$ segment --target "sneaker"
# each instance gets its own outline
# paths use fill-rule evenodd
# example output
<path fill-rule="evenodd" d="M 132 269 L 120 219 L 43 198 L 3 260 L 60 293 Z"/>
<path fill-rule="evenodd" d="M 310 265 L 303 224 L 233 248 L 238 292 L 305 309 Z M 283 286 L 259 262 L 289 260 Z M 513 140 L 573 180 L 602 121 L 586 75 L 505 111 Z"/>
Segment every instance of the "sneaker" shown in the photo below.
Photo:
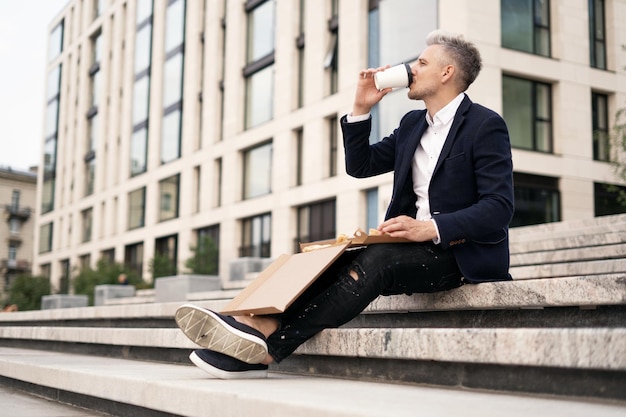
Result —
<path fill-rule="evenodd" d="M 268 365 L 258 364 L 249 364 L 218 352 L 204 350 L 196 350 L 191 353 L 189 357 L 192 362 L 198 367 L 204 371 L 217 378 L 223 379 L 266 378 L 267 376 Z"/>
<path fill-rule="evenodd" d="M 268 353 L 265 336 L 260 332 L 250 326 L 237 322 L 233 317 L 222 315 L 213 311 L 189 304 L 185 304 L 178 308 L 175 315 L 175 319 L 178 326 L 188 338 L 201 347 L 227 355 L 249 364 L 257 364 L 264 360 Z"/>

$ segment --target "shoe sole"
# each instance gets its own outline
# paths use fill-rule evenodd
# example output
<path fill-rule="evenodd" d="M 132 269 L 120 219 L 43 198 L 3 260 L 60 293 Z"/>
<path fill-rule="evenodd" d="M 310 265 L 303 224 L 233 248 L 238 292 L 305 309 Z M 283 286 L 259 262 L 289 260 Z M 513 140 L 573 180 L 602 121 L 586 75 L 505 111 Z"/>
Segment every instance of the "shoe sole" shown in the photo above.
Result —
<path fill-rule="evenodd" d="M 227 355 L 249 364 L 259 364 L 266 358 L 268 351 L 265 341 L 257 336 L 242 331 L 233 327 L 211 311 L 191 305 L 183 305 L 176 310 L 175 319 L 178 326 L 189 339 L 201 347 Z"/>
<path fill-rule="evenodd" d="M 221 379 L 258 379 L 267 378 L 268 370 L 254 370 L 238 372 L 226 371 L 213 366 L 204 361 L 194 352 L 192 352 L 189 357 L 192 363 L 207 373 L 214 377 Z"/>

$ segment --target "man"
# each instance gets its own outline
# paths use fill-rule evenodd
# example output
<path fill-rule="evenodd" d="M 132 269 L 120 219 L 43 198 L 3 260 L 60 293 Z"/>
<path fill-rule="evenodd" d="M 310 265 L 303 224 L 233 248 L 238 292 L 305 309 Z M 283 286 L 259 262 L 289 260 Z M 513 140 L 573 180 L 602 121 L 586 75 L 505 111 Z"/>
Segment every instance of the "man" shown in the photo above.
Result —
<path fill-rule="evenodd" d="M 373 75 L 385 68 L 367 69 L 360 72 L 352 112 L 341 119 L 345 147 L 347 172 L 354 177 L 366 177 L 394 171 L 393 195 L 384 222 L 377 228 L 382 233 L 416 242 L 372 245 L 352 255 L 340 258 L 330 278 L 326 273 L 327 286 L 301 299 L 283 314 L 274 316 L 226 316 L 191 305 L 181 306 L 176 314 L 177 323 L 187 336 L 206 349 L 198 349 L 189 356 L 196 365 L 214 376 L 222 378 L 265 377 L 268 363 L 286 358 L 301 344 L 323 329 L 341 326 L 356 316 L 379 295 L 420 293 L 449 290 L 465 284 L 511 279 L 509 273 L 508 225 L 513 215 L 513 193 L 511 152 L 507 128 L 502 118 L 494 112 L 472 102 L 464 92 L 475 79 L 482 67 L 479 51 L 461 36 L 435 31 L 427 39 L 427 47 L 412 66 L 413 81 L 409 87 L 408 98 L 424 101 L 426 109 L 407 113 L 391 135 L 372 145 L 368 141 L 371 126 L 370 109 L 392 89 L 376 90 Z"/>

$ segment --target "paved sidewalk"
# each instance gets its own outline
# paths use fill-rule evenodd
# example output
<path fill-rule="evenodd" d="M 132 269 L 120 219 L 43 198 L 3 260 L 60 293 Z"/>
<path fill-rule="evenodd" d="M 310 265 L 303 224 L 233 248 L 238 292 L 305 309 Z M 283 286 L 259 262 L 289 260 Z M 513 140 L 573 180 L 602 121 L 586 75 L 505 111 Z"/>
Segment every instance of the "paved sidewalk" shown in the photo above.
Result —
<path fill-rule="evenodd" d="M 6 386 L 0 385 L 0 417 L 104 417 L 109 415 L 97 413 L 93 411 L 67 405 L 57 403 L 45 398 L 32 395 Z"/>

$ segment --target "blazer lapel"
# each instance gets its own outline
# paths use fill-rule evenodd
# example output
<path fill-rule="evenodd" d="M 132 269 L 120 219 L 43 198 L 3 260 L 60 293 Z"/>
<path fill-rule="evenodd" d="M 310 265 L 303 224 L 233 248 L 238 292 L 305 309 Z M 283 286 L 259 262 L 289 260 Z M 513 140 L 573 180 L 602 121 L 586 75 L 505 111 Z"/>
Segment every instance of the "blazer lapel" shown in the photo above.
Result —
<path fill-rule="evenodd" d="M 443 162 L 448 156 L 457 137 L 458 130 L 463 123 L 465 118 L 465 114 L 469 109 L 472 103 L 468 96 L 466 95 L 458 109 L 456 113 L 451 127 L 439 157 L 437 163 L 433 172 L 433 177 L 440 167 Z"/>

